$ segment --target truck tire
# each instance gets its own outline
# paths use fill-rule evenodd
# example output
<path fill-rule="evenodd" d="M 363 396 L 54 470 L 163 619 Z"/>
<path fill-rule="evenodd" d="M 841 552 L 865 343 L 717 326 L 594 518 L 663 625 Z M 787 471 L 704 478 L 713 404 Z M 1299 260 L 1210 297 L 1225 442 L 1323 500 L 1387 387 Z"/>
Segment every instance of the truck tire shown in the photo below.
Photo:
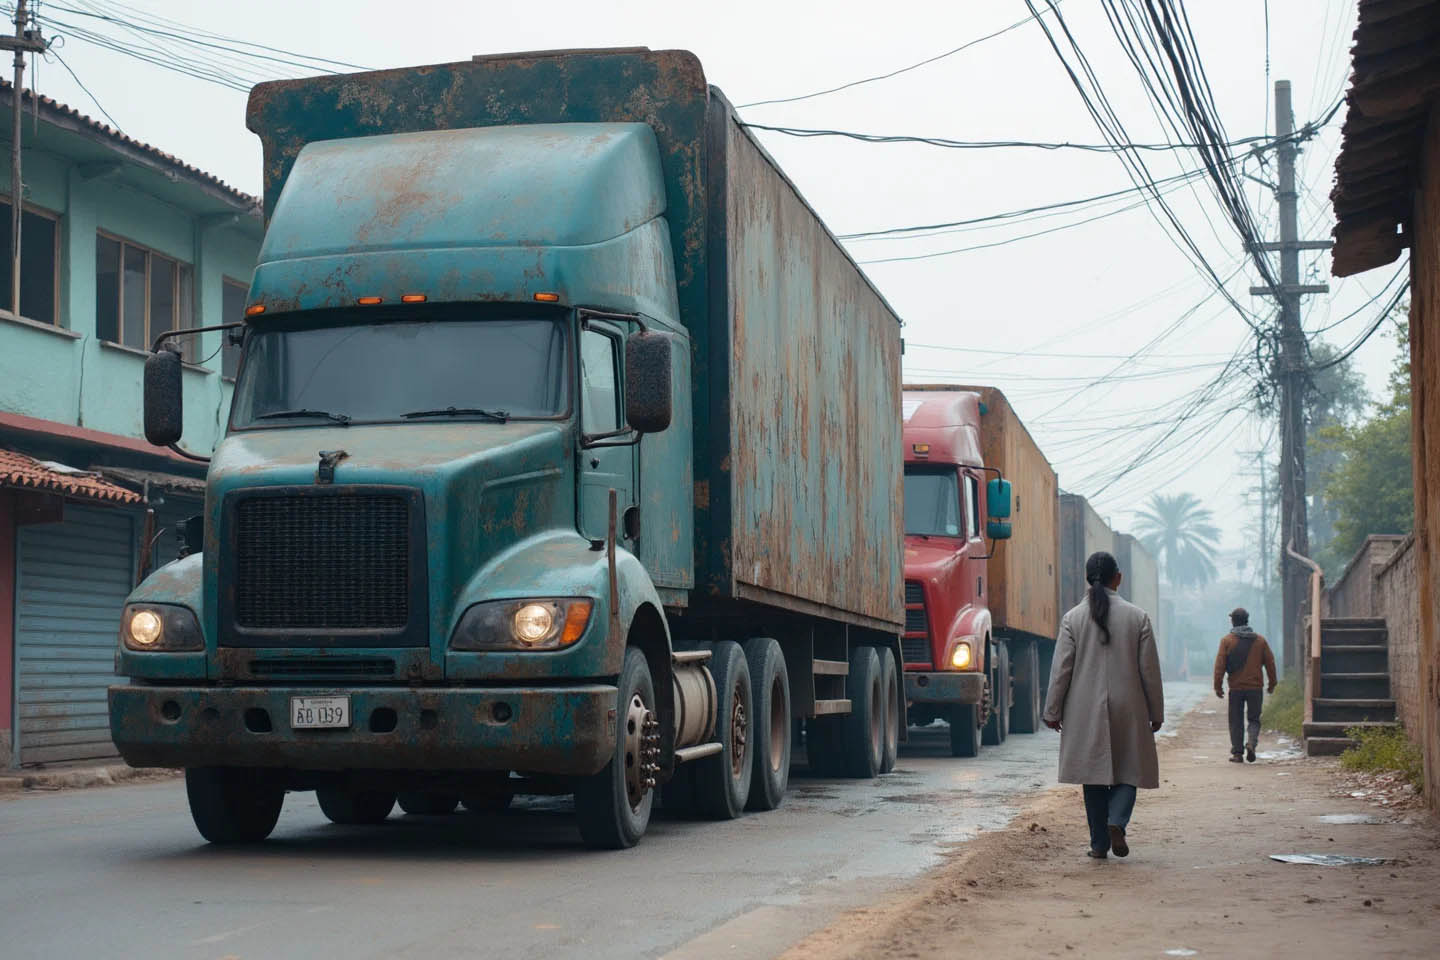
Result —
<path fill-rule="evenodd" d="M 1015 733 L 1033 734 L 1038 731 L 1040 724 L 1040 700 L 1038 654 L 1036 643 L 1027 641 L 1019 648 L 1014 666 L 1013 685 L 1014 700 L 1010 712 L 1010 730 Z"/>
<path fill-rule="evenodd" d="M 277 784 L 268 781 L 257 771 L 239 768 L 188 768 L 185 772 L 187 798 L 194 823 L 204 839 L 213 844 L 242 844 L 262 841 L 273 831 L 283 804 L 284 790 Z"/>
<path fill-rule="evenodd" d="M 754 710 L 751 736 L 753 769 L 746 809 L 763 811 L 776 809 L 781 805 L 787 788 L 791 761 L 791 696 L 785 659 L 779 644 L 775 639 L 756 637 L 745 641 L 744 651 L 751 682 Z"/>
<path fill-rule="evenodd" d="M 982 734 L 982 743 L 987 746 L 997 746 L 1003 744 L 1008 734 L 1009 691 L 1009 669 L 1008 652 L 1004 643 L 996 646 L 995 667 L 991 675 L 991 697 L 990 710 Z"/>
<path fill-rule="evenodd" d="M 460 802 L 460 796 L 453 794 L 430 792 L 405 791 L 397 794 L 397 803 L 406 814 L 436 816 L 452 814 Z"/>
<path fill-rule="evenodd" d="M 833 716 L 818 716 L 805 719 L 805 745 L 808 769 L 812 776 L 829 778 L 843 775 L 844 766 L 843 743 L 843 717 Z"/>
<path fill-rule="evenodd" d="M 466 810 L 472 813 L 481 814 L 493 814 L 503 812 L 509 808 L 515 794 L 507 789 L 501 788 L 495 790 L 477 791 L 463 794 L 460 799 Z"/>
<path fill-rule="evenodd" d="M 978 755 L 980 744 L 978 717 L 978 704 L 955 704 L 950 707 L 949 730 L 951 753 L 952 757 L 974 757 Z"/>
<path fill-rule="evenodd" d="M 715 643 L 710 665 L 717 693 L 715 735 L 723 746 L 720 753 L 695 761 L 696 803 L 700 812 L 711 819 L 724 820 L 740 816 L 749 797 L 753 773 L 752 742 L 755 715 L 750 673 L 746 659 L 739 644 L 731 641 Z"/>
<path fill-rule="evenodd" d="M 625 849 L 635 845 L 647 830 L 654 801 L 651 776 L 644 769 L 649 751 L 645 719 L 656 720 L 653 713 L 656 703 L 653 681 L 644 653 L 635 647 L 628 647 L 625 653 L 618 684 L 617 736 L 613 757 L 600 772 L 580 779 L 576 784 L 575 805 L 581 836 L 587 846 L 598 849 Z"/>
<path fill-rule="evenodd" d="M 901 731 L 906 721 L 906 712 L 899 692 L 896 659 L 893 651 L 887 647 L 879 650 L 882 686 L 884 693 L 884 710 L 885 732 L 880 773 L 893 772 L 898 759 L 898 745 Z"/>
<path fill-rule="evenodd" d="M 882 671 L 876 649 L 870 646 L 857 646 L 852 650 L 846 684 L 847 697 L 851 703 L 850 712 L 843 719 L 845 764 L 845 772 L 850 777 L 864 779 L 875 778 L 881 770 L 886 732 L 885 712 L 886 700 L 882 686 Z"/>
<path fill-rule="evenodd" d="M 388 792 L 331 788 L 320 788 L 315 792 L 323 814 L 334 823 L 345 825 L 376 825 L 386 820 L 396 804 L 396 795 Z"/>

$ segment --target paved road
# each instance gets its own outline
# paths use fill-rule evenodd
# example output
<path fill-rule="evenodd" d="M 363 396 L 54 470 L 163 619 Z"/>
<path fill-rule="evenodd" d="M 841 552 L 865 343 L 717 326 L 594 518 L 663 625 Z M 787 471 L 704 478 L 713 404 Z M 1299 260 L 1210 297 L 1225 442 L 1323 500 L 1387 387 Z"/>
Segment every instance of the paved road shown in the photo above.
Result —
<path fill-rule="evenodd" d="M 166 958 L 387 958 L 464 956 L 574 958 L 768 956 L 849 908 L 867 902 L 934 863 L 946 846 L 1008 822 L 1019 796 L 1053 782 L 1057 738 L 1049 733 L 1014 737 L 972 761 L 951 760 L 943 727 L 914 731 L 896 772 L 869 783 L 792 777 L 791 793 L 781 810 L 720 824 L 675 819 L 659 811 L 640 847 L 617 854 L 583 850 L 565 800 L 535 798 L 500 816 L 405 817 L 398 812 L 380 828 L 339 827 L 325 820 L 311 794 L 291 795 L 271 841 L 244 851 L 208 847 L 194 833 L 179 780 L 0 799 L 0 938 L 6 958 L 84 956 Z M 1166 686 L 1173 717 L 1205 695 L 1203 686 Z"/>

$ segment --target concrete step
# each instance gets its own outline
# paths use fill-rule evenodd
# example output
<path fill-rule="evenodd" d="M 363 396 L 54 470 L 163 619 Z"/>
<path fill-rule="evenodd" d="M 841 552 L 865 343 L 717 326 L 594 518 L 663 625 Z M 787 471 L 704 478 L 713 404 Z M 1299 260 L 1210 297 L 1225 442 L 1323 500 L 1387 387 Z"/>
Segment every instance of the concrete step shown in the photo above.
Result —
<path fill-rule="evenodd" d="M 1321 665 L 1322 673 L 1388 673 L 1388 647 L 1384 645 L 1365 644 L 1357 645 L 1344 645 L 1334 644 L 1321 647 Z"/>
<path fill-rule="evenodd" d="M 1352 618 L 1326 617 L 1321 620 L 1322 630 L 1329 628 L 1342 629 L 1385 629 L 1386 623 L 1385 618 Z"/>
<path fill-rule="evenodd" d="M 1305 751 L 1307 756 L 1337 756 L 1356 744 L 1353 741 L 1345 737 L 1314 737 L 1305 739 Z"/>
<path fill-rule="evenodd" d="M 1398 725 L 1393 722 L 1387 722 L 1365 721 L 1361 722 L 1339 721 L 1311 721 L 1303 724 L 1302 731 L 1307 741 L 1312 738 L 1330 739 L 1346 737 L 1348 730 L 1355 728 L 1370 729 L 1393 728 Z"/>
<path fill-rule="evenodd" d="M 1347 645 L 1388 646 L 1388 630 L 1382 626 L 1378 628 L 1338 628 L 1322 627 L 1321 638 L 1322 647 Z"/>
<path fill-rule="evenodd" d="M 1326 673 L 1322 672 L 1320 683 L 1320 697 L 1327 699 L 1390 699 L 1391 692 L 1388 673 L 1370 672 L 1354 672 Z"/>
<path fill-rule="evenodd" d="M 1397 718 L 1395 701 L 1391 699 L 1334 699 L 1316 698 L 1313 702 L 1313 719 L 1318 722 L 1363 722 L 1367 721 L 1392 722 Z"/>

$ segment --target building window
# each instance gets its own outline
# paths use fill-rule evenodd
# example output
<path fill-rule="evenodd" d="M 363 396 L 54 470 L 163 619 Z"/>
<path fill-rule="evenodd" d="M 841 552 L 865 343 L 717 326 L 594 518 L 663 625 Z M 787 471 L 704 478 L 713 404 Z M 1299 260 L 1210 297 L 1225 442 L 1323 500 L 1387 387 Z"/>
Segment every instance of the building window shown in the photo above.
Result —
<path fill-rule="evenodd" d="M 98 335 L 100 339 L 148 351 L 156 338 L 167 331 L 190 328 L 193 324 L 193 271 L 189 265 L 121 239 L 98 233 L 97 238 L 96 318 Z M 185 359 L 195 363 L 196 345 L 191 337 L 180 341 Z"/>
<path fill-rule="evenodd" d="M 21 317 L 43 323 L 58 325 L 59 240 L 60 236 L 58 219 L 55 215 L 27 206 L 23 208 L 21 249 Z M 7 198 L 0 201 L 0 271 L 0 313 L 11 317 L 12 250 L 11 245 L 11 205 Z"/>
<path fill-rule="evenodd" d="M 225 277 L 222 284 L 222 306 L 221 323 L 243 322 L 245 318 L 244 313 L 249 286 Z M 241 347 L 229 343 L 229 330 L 222 333 L 222 376 L 233 380 L 237 376 Z"/>

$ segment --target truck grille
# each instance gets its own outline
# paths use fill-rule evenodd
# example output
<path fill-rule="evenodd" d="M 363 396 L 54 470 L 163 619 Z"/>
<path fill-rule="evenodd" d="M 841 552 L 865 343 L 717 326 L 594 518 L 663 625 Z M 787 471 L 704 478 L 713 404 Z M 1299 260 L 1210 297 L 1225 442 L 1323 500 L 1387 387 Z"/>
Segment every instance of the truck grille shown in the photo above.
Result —
<path fill-rule="evenodd" d="M 407 500 L 399 495 L 347 493 L 332 495 L 284 495 L 247 498 L 237 503 L 234 515 L 235 624 L 243 629 L 338 631 L 375 629 L 392 630 L 405 628 L 410 619 L 410 520 Z"/>
<path fill-rule="evenodd" d="M 906 581 L 905 586 L 905 634 L 901 641 L 904 664 L 917 665 L 931 665 L 932 655 L 929 636 L 929 626 L 922 585 L 916 581 Z"/>
<path fill-rule="evenodd" d="M 308 678 L 313 677 L 333 678 L 338 677 L 393 677 L 395 672 L 395 660 L 387 658 L 290 658 L 286 659 L 257 659 L 250 662 L 251 673 L 258 677 Z"/>

